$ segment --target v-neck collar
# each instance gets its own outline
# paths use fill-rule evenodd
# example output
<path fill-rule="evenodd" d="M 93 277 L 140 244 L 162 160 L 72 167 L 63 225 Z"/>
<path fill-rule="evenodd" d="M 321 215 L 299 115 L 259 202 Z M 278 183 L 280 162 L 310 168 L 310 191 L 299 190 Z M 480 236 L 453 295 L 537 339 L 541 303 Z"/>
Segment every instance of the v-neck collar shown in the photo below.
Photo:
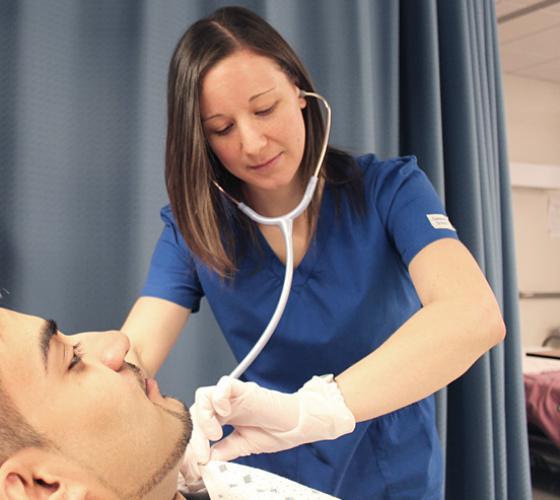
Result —
<path fill-rule="evenodd" d="M 320 210 L 315 232 L 310 242 L 303 258 L 294 270 L 292 285 L 292 289 L 298 288 L 305 284 L 316 265 L 326 240 L 331 233 L 328 229 L 331 225 L 334 214 L 334 209 L 331 198 L 332 196 L 330 185 L 325 182 L 322 196 Z M 285 273 L 285 266 L 277 256 L 260 230 L 257 229 L 258 238 L 263 251 L 266 262 L 264 267 L 270 270 L 282 283 Z"/>

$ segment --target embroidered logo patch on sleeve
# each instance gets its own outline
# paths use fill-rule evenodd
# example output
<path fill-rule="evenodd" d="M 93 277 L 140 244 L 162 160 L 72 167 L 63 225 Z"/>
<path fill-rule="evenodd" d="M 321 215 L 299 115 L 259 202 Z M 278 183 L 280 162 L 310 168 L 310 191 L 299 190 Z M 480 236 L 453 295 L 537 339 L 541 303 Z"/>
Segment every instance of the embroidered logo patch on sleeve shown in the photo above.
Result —
<path fill-rule="evenodd" d="M 450 222 L 448 217 L 443 214 L 426 214 L 427 217 L 431 225 L 436 229 L 446 229 L 456 231 L 456 230 Z"/>

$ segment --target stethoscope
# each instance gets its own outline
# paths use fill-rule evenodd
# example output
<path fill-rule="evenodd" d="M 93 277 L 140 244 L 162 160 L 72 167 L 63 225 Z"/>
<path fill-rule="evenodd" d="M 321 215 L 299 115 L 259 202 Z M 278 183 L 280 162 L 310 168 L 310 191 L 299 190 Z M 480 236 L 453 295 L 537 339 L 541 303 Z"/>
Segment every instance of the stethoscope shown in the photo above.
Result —
<path fill-rule="evenodd" d="M 309 180 L 303 196 L 300 202 L 293 210 L 286 214 L 278 217 L 266 217 L 259 214 L 248 206 L 229 195 L 218 183 L 214 181 L 215 186 L 224 194 L 244 213 L 251 219 L 260 224 L 278 226 L 284 237 L 286 249 L 286 269 L 281 293 L 275 310 L 267 326 L 254 346 L 234 370 L 230 373 L 230 377 L 239 378 L 253 362 L 268 342 L 279 322 L 285 309 L 290 292 L 293 275 L 294 254 L 293 249 L 293 221 L 305 211 L 312 199 L 318 182 L 318 177 L 327 149 L 331 123 L 331 109 L 325 98 L 318 94 L 313 92 L 300 91 L 300 97 L 310 96 L 319 99 L 324 105 L 326 109 L 326 129 L 322 148 L 314 174 Z"/>

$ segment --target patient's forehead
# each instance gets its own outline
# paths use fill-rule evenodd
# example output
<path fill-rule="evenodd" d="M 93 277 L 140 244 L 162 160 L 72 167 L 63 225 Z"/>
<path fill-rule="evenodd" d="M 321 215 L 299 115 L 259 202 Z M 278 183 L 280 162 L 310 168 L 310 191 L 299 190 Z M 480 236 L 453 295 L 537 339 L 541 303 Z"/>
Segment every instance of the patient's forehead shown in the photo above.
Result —
<path fill-rule="evenodd" d="M 9 309 L 0 307 L 0 336 L 2 340 L 6 341 L 8 336 L 12 333 L 15 328 L 17 328 L 18 323 L 24 322 L 28 315 L 22 314 Z"/>
<path fill-rule="evenodd" d="M 0 307 L 0 333 L 4 334 L 12 328 L 18 326 L 23 327 L 29 325 L 29 326 L 33 325 L 34 326 L 44 320 L 36 316 L 31 315 L 12 310 L 4 307 Z"/>
<path fill-rule="evenodd" d="M 39 343 L 41 327 L 44 322 L 41 318 L 20 313 L 0 307 L 0 377 L 7 391 L 14 397 L 18 396 L 20 388 L 25 387 L 25 393 L 31 394 L 30 389 L 44 379 L 44 371 L 42 367 Z"/>
<path fill-rule="evenodd" d="M 9 315 L 13 312 L 5 308 L 0 307 L 0 342 L 4 342 L 6 340 L 7 332 L 9 328 Z"/>
<path fill-rule="evenodd" d="M 4 308 L 0 308 L 0 358 L 11 358 L 22 350 L 25 353 L 29 354 L 29 350 L 38 338 L 39 333 L 44 320 L 38 317 L 25 314 Z"/>
<path fill-rule="evenodd" d="M 0 334 L 2 333 L 6 319 L 6 318 L 9 314 L 13 312 L 8 309 L 4 308 L 5 307 L 0 307 Z"/>

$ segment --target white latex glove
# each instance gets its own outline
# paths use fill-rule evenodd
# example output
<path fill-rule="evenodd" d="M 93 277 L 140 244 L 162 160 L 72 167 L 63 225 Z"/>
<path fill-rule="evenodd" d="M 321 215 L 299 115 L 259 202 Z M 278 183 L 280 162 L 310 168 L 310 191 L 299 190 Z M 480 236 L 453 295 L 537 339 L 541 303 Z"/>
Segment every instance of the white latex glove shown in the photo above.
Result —
<path fill-rule="evenodd" d="M 200 415 L 207 420 L 212 416 L 204 411 L 198 411 L 196 402 L 190 407 L 190 412 L 192 424 L 192 430 L 191 437 L 187 446 L 180 469 L 183 480 L 179 482 L 181 491 L 188 493 L 192 493 L 204 490 L 200 466 L 207 464 L 210 458 L 210 439 L 219 439 L 223 433 L 211 433 L 208 435 L 202 432 L 199 423 Z M 197 390 L 197 394 L 201 391 L 207 390 L 210 388 L 202 388 Z"/>
<path fill-rule="evenodd" d="M 306 443 L 335 438 L 353 431 L 355 427 L 355 418 L 346 405 L 336 382 L 319 377 L 314 377 L 293 394 L 289 394 L 262 388 L 253 382 L 244 382 L 228 377 L 222 377 L 217 386 L 205 388 L 196 393 L 196 418 L 203 433 L 210 439 L 215 440 L 223 435 L 221 426 L 227 424 L 234 426 L 234 431 L 211 448 L 211 459 L 227 461 L 250 454 L 281 451 Z"/>

